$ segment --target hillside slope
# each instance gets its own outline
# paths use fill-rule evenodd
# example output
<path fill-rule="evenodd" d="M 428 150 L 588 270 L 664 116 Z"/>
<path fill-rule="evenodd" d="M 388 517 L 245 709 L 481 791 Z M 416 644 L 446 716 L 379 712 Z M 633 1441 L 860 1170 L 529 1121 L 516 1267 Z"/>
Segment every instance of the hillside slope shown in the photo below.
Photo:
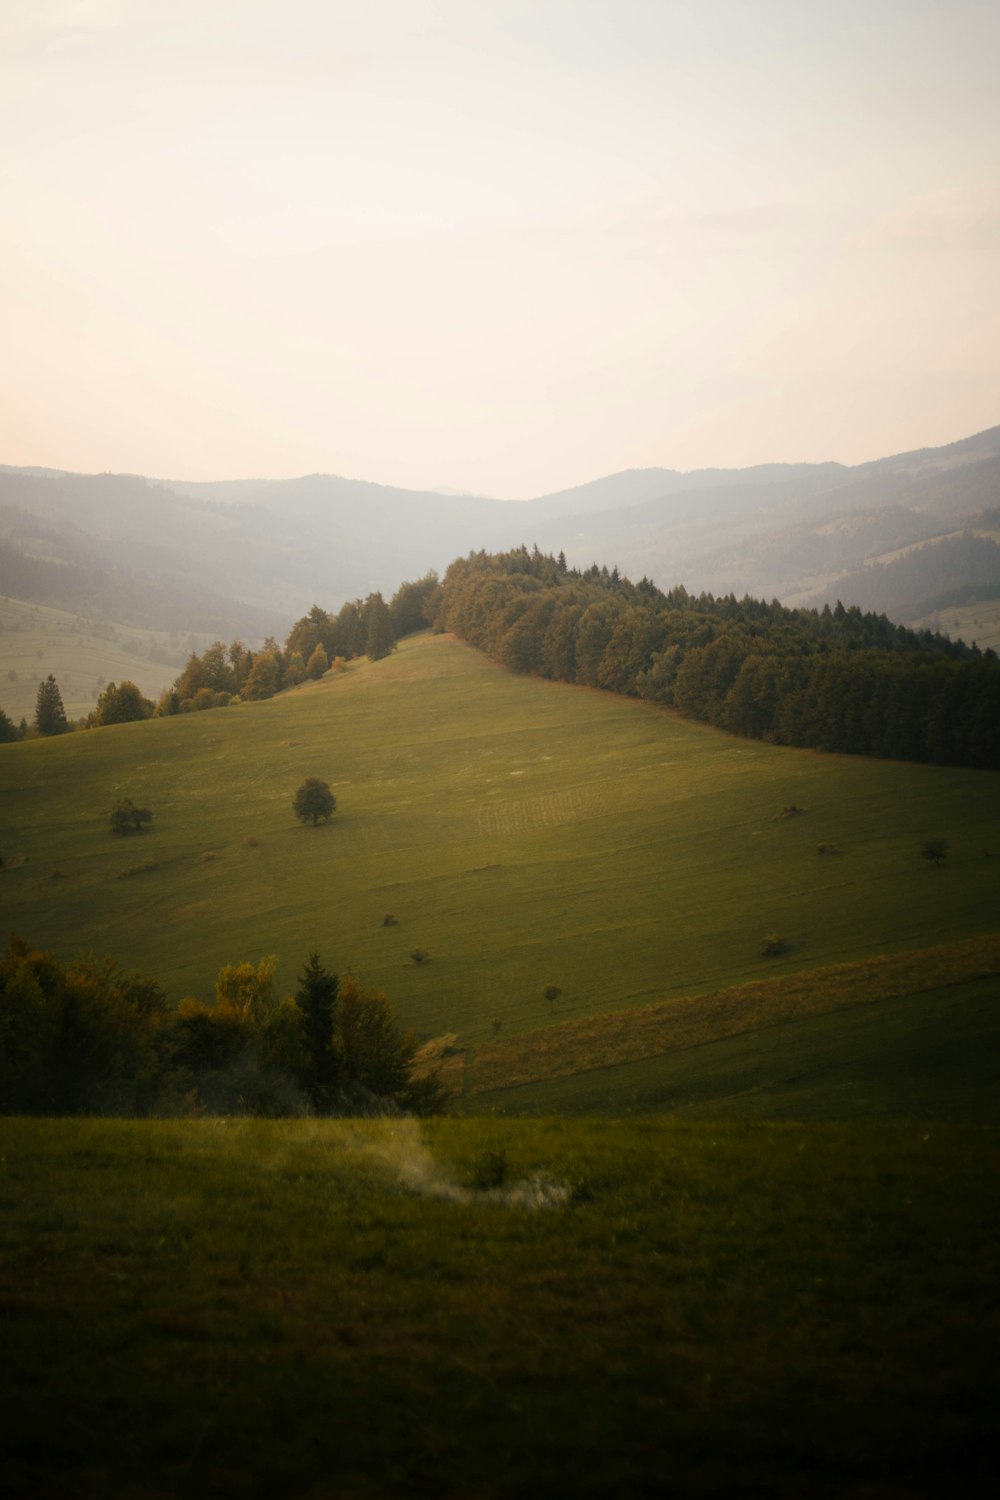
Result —
<path fill-rule="evenodd" d="M 162 981 L 175 1001 L 190 993 L 208 997 L 221 964 L 274 952 L 287 987 L 310 951 L 386 990 L 406 1021 L 426 1037 L 455 1033 L 464 1046 L 660 1000 L 886 952 L 901 952 L 996 929 L 1000 779 L 988 773 L 816 754 L 738 740 L 639 702 L 509 674 L 447 636 L 408 639 L 396 654 L 259 703 L 0 747 L 0 798 L 6 867 L 0 873 L 7 926 L 67 956 L 87 945 Z M 332 824 L 316 829 L 296 825 L 290 802 L 309 774 L 330 781 L 338 801 Z M 107 811 L 123 795 L 154 811 L 152 831 L 124 840 L 110 834 Z M 921 844 L 934 834 L 950 840 L 950 856 L 940 870 L 921 859 Z M 788 941 L 782 957 L 762 959 L 762 937 L 776 930 Z M 422 967 L 409 960 L 415 946 L 432 955 Z"/>

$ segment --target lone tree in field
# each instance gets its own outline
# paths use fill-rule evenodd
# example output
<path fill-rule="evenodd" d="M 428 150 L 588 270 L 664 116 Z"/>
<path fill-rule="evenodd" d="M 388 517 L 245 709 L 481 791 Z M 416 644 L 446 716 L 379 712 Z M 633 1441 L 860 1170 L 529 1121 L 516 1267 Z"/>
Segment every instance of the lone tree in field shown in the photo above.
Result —
<path fill-rule="evenodd" d="M 924 858 L 930 863 L 937 867 L 944 863 L 948 852 L 948 842 L 944 838 L 938 837 L 927 838 L 923 845 L 921 852 Z"/>
<path fill-rule="evenodd" d="M 39 684 L 36 701 L 35 720 L 36 727 L 41 734 L 48 736 L 66 732 L 69 727 L 60 691 L 53 675 L 49 674 L 48 678 Z"/>
<path fill-rule="evenodd" d="M 328 784 L 317 778 L 310 777 L 305 780 L 296 792 L 293 802 L 294 811 L 299 820 L 315 827 L 321 819 L 329 820 L 335 809 L 336 802 Z"/>
<path fill-rule="evenodd" d="M 136 807 L 127 797 L 118 802 L 109 815 L 112 831 L 117 834 L 124 835 L 139 832 L 152 821 L 153 815 L 149 809 Z"/>

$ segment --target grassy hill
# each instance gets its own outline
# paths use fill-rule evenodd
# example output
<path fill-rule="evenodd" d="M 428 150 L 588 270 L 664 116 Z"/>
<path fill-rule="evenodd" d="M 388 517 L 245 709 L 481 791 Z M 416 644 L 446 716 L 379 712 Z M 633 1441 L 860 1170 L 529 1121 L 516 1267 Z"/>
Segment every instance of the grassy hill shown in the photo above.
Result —
<path fill-rule="evenodd" d="M 412 1122 L 4 1121 L 0 1285 L 6 1337 L 0 1387 L 9 1433 L 0 1464 L 7 1496 L 319 1497 L 596 1497 L 650 1495 L 832 1500 L 989 1493 L 998 1415 L 995 1380 L 996 1133 L 962 1126 L 710 1124 L 604 1121 L 437 1121 L 419 1132 Z"/>
<path fill-rule="evenodd" d="M 970 643 L 974 642 L 983 650 L 990 649 L 1000 652 L 1000 599 L 985 598 L 972 603 L 954 604 L 942 607 L 912 622 L 913 628 L 925 628 L 947 635 L 954 640 L 963 640 Z"/>
<path fill-rule="evenodd" d="M 56 677 L 68 717 L 81 717 L 92 709 L 102 688 L 110 681 L 134 680 L 146 696 L 155 699 L 179 674 L 188 650 L 201 649 L 210 642 L 204 636 L 153 631 L 85 617 L 44 605 L 0 596 L 0 704 L 15 723 L 23 717 L 33 721 L 38 684 L 51 673 Z"/>
<path fill-rule="evenodd" d="M 160 980 L 175 1001 L 187 993 L 209 997 L 220 965 L 274 952 L 287 988 L 310 950 L 386 990 L 404 1020 L 426 1038 L 448 1036 L 458 1048 L 478 1047 L 601 1015 L 883 954 L 902 954 L 996 930 L 1000 868 L 1000 779 L 988 773 L 822 755 L 734 739 L 639 702 L 509 674 L 447 636 L 407 640 L 396 654 L 262 702 L 0 749 L 1 884 L 7 926 L 67 956 L 87 945 Z M 330 781 L 339 802 L 332 824 L 314 829 L 296 824 L 290 801 L 309 774 Z M 155 812 L 152 831 L 124 840 L 110 834 L 106 812 L 123 795 Z M 922 841 L 933 834 L 950 840 L 949 861 L 938 870 L 921 858 Z M 765 960 L 761 939 L 776 930 L 788 951 Z M 408 956 L 419 945 L 432 957 L 419 967 Z"/>

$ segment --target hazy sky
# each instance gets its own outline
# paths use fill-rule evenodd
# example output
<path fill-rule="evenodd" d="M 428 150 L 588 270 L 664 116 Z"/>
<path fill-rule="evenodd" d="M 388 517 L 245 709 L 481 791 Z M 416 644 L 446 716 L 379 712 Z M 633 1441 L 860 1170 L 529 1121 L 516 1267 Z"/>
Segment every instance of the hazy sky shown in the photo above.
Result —
<path fill-rule="evenodd" d="M 992 0 L 168 0 L 0 0 L 0 462 L 202 479 L 327 471 L 416 487 L 448 486 L 517 498 L 629 467 L 739 465 L 772 460 L 859 460 L 956 439 L 1000 421 L 1000 6 Z"/>

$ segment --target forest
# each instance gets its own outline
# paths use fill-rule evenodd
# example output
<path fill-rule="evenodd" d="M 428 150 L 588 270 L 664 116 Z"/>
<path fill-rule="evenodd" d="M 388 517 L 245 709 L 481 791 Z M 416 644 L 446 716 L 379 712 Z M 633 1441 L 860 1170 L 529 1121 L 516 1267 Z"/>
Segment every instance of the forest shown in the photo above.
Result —
<path fill-rule="evenodd" d="M 894 624 L 885 616 L 838 605 L 817 610 L 786 608 L 777 601 L 690 594 L 681 586 L 664 593 L 645 577 L 635 584 L 606 567 L 574 570 L 558 559 L 524 547 L 501 554 L 475 553 L 453 563 L 444 577 L 436 617 L 438 627 L 450 630 L 510 669 L 650 700 L 732 733 L 777 744 L 938 764 L 995 769 L 1000 762 L 1000 664 L 995 653 Z"/>
<path fill-rule="evenodd" d="M 731 733 L 780 745 L 973 768 L 1000 766 L 1000 663 L 995 652 L 896 624 L 886 616 L 837 603 L 815 610 L 745 597 L 691 594 L 681 585 L 664 592 L 645 577 L 636 584 L 603 565 L 577 571 L 558 558 L 523 546 L 504 553 L 475 552 L 453 562 L 441 582 L 434 572 L 402 586 L 387 604 L 380 592 L 348 602 L 334 615 L 316 605 L 294 624 L 283 646 L 270 636 L 257 651 L 238 640 L 191 655 L 183 671 L 155 706 L 130 683 L 108 685 L 91 715 L 75 727 L 66 722 L 53 679 L 41 685 L 34 731 L 49 734 L 146 717 L 222 707 L 234 700 L 261 701 L 364 655 L 375 661 L 391 653 L 397 640 L 422 629 L 448 630 L 512 670 L 649 700 Z M 20 731 L 0 712 L 0 740 L 19 738 Z"/>

